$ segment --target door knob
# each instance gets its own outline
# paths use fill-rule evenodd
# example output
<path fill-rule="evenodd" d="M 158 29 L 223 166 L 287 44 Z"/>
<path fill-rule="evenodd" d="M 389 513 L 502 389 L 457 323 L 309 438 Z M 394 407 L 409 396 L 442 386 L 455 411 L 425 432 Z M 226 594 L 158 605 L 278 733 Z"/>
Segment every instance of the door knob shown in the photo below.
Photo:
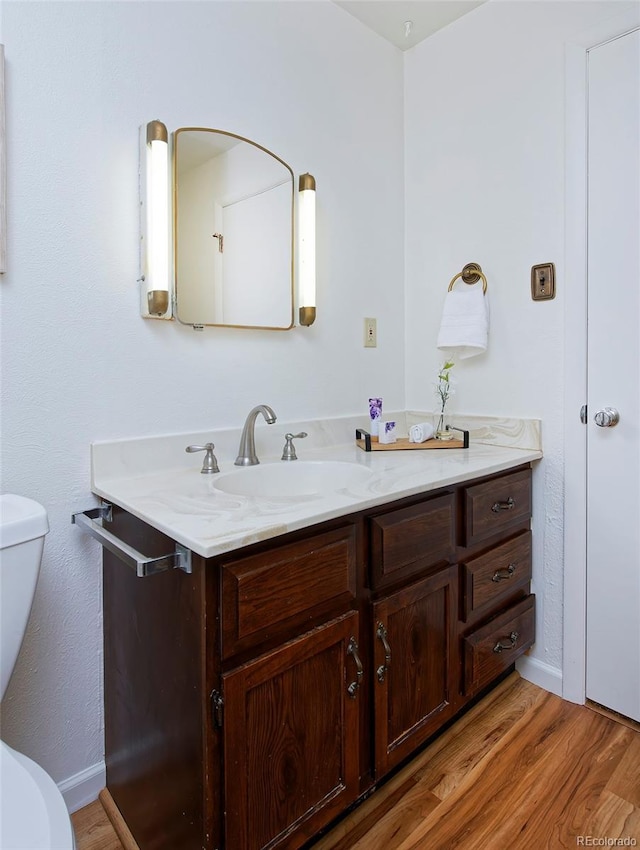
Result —
<path fill-rule="evenodd" d="M 616 409 L 610 407 L 606 407 L 596 412 L 594 420 L 599 427 L 612 427 L 618 424 L 620 418 L 619 413 Z"/>

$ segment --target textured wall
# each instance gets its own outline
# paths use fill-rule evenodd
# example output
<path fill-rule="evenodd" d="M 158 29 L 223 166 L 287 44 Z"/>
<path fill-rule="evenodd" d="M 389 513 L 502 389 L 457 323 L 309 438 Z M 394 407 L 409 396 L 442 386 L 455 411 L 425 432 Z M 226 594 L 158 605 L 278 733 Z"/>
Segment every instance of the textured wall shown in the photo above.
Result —
<path fill-rule="evenodd" d="M 408 52 L 405 71 L 406 185 L 406 371 L 408 407 L 422 407 L 433 392 L 425 375 L 433 375 L 443 356 L 423 340 L 436 338 L 444 298 L 451 278 L 469 261 L 479 262 L 488 278 L 491 318 L 490 344 L 487 354 L 456 365 L 457 391 L 455 407 L 466 412 L 541 418 L 545 458 L 534 471 L 534 589 L 538 596 L 538 632 L 533 657 L 559 673 L 562 666 L 564 465 L 563 460 L 564 328 L 566 304 L 564 294 L 565 44 L 603 19 L 619 13 L 631 4 L 612 2 L 488 2 Z M 543 262 L 555 262 L 558 294 L 553 302 L 532 302 L 530 295 L 530 266 Z"/>
<path fill-rule="evenodd" d="M 4 2 L 2 25 L 7 60 L 8 188 L 9 225 L 8 272 L 2 281 L 2 489 L 38 498 L 49 511 L 51 525 L 28 635 L 3 708 L 3 738 L 41 763 L 60 782 L 102 760 L 100 546 L 70 526 L 70 513 L 93 504 L 89 488 L 89 444 L 91 440 L 239 425 L 256 402 L 271 403 L 282 421 L 365 411 L 368 395 L 385 395 L 391 410 L 403 407 L 403 228 L 402 55 L 331 2 L 164 2 Z M 318 320 L 315 327 L 280 333 L 214 328 L 199 334 L 175 324 L 142 320 L 138 314 L 138 126 L 157 117 L 172 130 L 186 125 L 224 128 L 258 141 L 288 162 L 296 173 L 312 171 L 318 184 Z M 362 348 L 362 317 L 379 316 L 379 346 L 374 352 Z"/>
<path fill-rule="evenodd" d="M 36 497 L 49 509 L 51 527 L 29 633 L 3 709 L 3 737 L 42 763 L 59 782 L 99 763 L 102 757 L 100 551 L 69 524 L 70 512 L 90 505 L 88 447 L 91 440 L 240 425 L 249 408 L 258 401 L 272 403 L 282 421 L 360 412 L 368 395 L 383 395 L 392 409 L 430 407 L 438 357 L 434 342 L 447 283 L 466 261 L 480 261 L 489 278 L 492 324 L 490 353 L 458 368 L 457 407 L 470 412 L 542 418 L 545 458 L 535 472 L 535 587 L 540 599 L 537 657 L 553 669 L 561 666 L 563 482 L 562 434 L 564 290 L 564 42 L 627 4 L 611 2 L 489 2 L 403 55 L 330 2 L 15 2 L 3 0 L 2 26 L 7 63 L 9 270 L 0 283 L 2 330 L 2 489 Z M 213 126 L 253 138 L 286 159 L 296 173 L 311 170 L 318 182 L 318 323 L 286 334 L 213 328 L 199 335 L 184 327 L 139 319 L 137 285 L 137 125 L 158 117 L 172 129 L 187 125 Z M 556 262 L 560 291 L 555 302 L 535 304 L 529 298 L 529 266 L 542 261 Z M 378 316 L 378 349 L 362 350 L 363 316 Z"/>

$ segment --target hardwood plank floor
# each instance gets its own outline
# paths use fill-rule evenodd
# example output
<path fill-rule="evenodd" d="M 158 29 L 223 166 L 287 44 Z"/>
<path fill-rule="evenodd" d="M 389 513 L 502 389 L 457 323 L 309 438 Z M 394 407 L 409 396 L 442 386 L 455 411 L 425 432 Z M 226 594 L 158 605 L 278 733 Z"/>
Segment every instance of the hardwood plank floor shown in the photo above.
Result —
<path fill-rule="evenodd" d="M 72 815 L 72 821 L 76 837 L 77 850 L 124 850 L 99 800 L 95 801 Z"/>
<path fill-rule="evenodd" d="M 314 844 L 314 850 L 500 850 L 558 850 L 602 843 L 602 839 L 626 839 L 640 844 L 640 731 L 586 707 L 567 703 L 513 674 L 357 809 Z M 99 801 L 73 815 L 79 850 L 123 850 Z"/>

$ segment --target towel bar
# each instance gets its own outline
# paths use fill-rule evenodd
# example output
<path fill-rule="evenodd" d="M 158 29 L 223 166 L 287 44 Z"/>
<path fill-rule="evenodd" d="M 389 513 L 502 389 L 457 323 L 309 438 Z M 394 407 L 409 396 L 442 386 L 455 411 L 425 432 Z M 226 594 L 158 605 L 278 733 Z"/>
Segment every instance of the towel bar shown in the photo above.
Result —
<path fill-rule="evenodd" d="M 475 263 L 468 263 L 460 273 L 456 274 L 449 284 L 448 291 L 452 290 L 455 282 L 458 278 L 462 279 L 465 284 L 472 285 L 481 279 L 483 282 L 483 294 L 486 294 L 487 288 L 487 280 L 479 264 Z"/>
<path fill-rule="evenodd" d="M 174 552 L 160 557 L 148 557 L 122 541 L 115 535 L 104 528 L 97 520 L 110 521 L 111 517 L 112 505 L 103 501 L 100 507 L 81 512 L 73 513 L 71 518 L 72 524 L 76 524 L 85 533 L 95 538 L 109 551 L 134 570 L 138 577 L 144 577 L 173 568 L 180 569 L 187 573 L 192 573 L 191 560 L 191 551 L 176 542 Z"/>

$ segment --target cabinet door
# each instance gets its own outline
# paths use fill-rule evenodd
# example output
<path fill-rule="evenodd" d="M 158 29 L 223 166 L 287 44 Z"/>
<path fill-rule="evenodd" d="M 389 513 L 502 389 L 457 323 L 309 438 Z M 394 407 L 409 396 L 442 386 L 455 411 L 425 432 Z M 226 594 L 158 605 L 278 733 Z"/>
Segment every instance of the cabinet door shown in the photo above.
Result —
<path fill-rule="evenodd" d="M 359 776 L 358 727 L 358 702 L 362 697 L 360 693 L 361 665 L 354 644 L 358 635 L 358 614 L 351 612 L 223 676 L 226 826 L 226 846 L 232 850 L 259 850 L 263 848 L 297 848 L 357 797 Z"/>
<path fill-rule="evenodd" d="M 455 656 L 456 580 L 457 567 L 452 566 L 383 599 L 374 605 L 374 665 L 376 770 L 378 778 L 398 763 L 434 732 L 453 714 L 457 660 Z"/>

